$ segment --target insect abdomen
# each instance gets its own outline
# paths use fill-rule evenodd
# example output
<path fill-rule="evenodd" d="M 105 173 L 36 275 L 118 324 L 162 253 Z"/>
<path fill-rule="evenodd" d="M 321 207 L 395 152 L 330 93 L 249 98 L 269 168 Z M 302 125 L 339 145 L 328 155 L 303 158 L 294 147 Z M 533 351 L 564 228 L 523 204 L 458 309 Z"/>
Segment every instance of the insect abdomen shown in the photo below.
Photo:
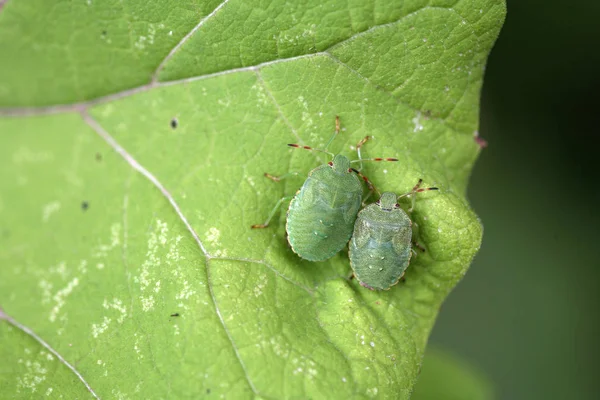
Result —
<path fill-rule="evenodd" d="M 359 216 L 353 236 L 350 242 L 350 259 L 352 268 L 358 280 L 372 289 L 385 290 L 397 283 L 408 266 L 411 254 L 411 229 L 409 225 L 382 224 L 361 220 Z"/>
<path fill-rule="evenodd" d="M 288 240 L 293 249 L 300 257 L 312 261 L 323 261 L 332 257 L 346 246 L 352 234 L 355 219 L 361 200 L 361 192 L 357 190 L 351 191 L 341 190 L 332 176 L 332 183 L 309 177 L 299 192 L 290 204 L 288 213 L 286 229 L 288 234 Z M 363 190 L 358 183 L 358 189 Z M 356 177 L 349 175 L 347 176 L 356 179 Z"/>

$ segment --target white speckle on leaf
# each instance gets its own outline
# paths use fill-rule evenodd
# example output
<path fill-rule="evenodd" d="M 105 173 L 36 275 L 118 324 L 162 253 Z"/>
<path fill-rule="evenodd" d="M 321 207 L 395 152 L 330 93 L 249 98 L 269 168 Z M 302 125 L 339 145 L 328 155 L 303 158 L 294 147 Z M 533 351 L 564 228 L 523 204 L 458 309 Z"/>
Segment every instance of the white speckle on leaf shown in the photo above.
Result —
<path fill-rule="evenodd" d="M 212 244 L 217 244 L 220 237 L 220 231 L 215 227 L 211 227 L 208 232 L 206 236 L 206 240 Z"/>
<path fill-rule="evenodd" d="M 111 232 L 110 237 L 110 244 L 101 244 L 95 247 L 92 253 L 94 258 L 105 258 L 111 250 L 115 249 L 116 247 L 120 245 L 121 227 L 120 223 L 113 223 L 110 229 Z"/>
<path fill-rule="evenodd" d="M 121 226 L 119 223 L 115 223 L 111 225 L 111 250 L 120 244 L 121 230 Z"/>
<path fill-rule="evenodd" d="M 419 111 L 418 110 L 416 115 L 412 120 L 414 127 L 413 132 L 415 132 L 422 131 L 424 128 L 422 124 L 421 123 L 421 112 Z"/>
<path fill-rule="evenodd" d="M 96 266 L 96 268 L 100 270 L 104 269 L 105 265 L 102 263 L 97 263 Z"/>
<path fill-rule="evenodd" d="M 17 379 L 17 392 L 20 393 L 22 388 L 32 393 L 36 393 L 38 385 L 45 381 L 48 370 L 40 361 L 44 362 L 44 357 L 47 353 L 43 350 L 39 351 L 40 358 L 34 356 L 33 361 L 20 359 L 18 361 L 19 364 L 23 364 L 25 367 L 25 373 Z M 31 350 L 26 348 L 26 354 L 31 354 Z"/>
<path fill-rule="evenodd" d="M 154 305 L 154 299 L 153 295 L 147 295 L 147 291 L 152 291 L 156 293 L 160 290 L 160 282 L 154 280 L 154 271 L 161 267 L 161 259 L 159 255 L 159 250 L 167 244 L 168 240 L 168 234 L 169 230 L 166 222 L 157 219 L 155 229 L 149 235 L 147 246 L 146 258 L 141 267 L 140 275 L 133 280 L 139 282 L 142 293 L 140 297 L 143 311 L 150 311 Z M 178 253 L 177 249 L 170 248 L 167 258 L 177 258 Z M 176 246 L 178 242 L 175 238 L 174 245 Z"/>
<path fill-rule="evenodd" d="M 183 287 L 181 291 L 176 296 L 176 300 L 181 300 L 185 299 L 186 300 L 196 293 L 196 291 L 192 289 L 188 281 L 186 279 L 183 283 Z M 188 308 L 186 307 L 184 306 L 184 308 Z"/>
<path fill-rule="evenodd" d="M 50 396 L 53 390 L 52 386 L 51 388 L 50 386 L 46 391 L 45 395 L 48 397 Z"/>
<path fill-rule="evenodd" d="M 135 339 L 134 346 L 134 349 L 135 351 L 138 356 L 138 359 L 142 359 L 145 357 L 143 356 L 145 355 L 141 354 L 141 350 L 139 346 L 139 338 L 136 332 L 134 335 Z"/>
<path fill-rule="evenodd" d="M 231 101 L 228 97 L 226 100 L 220 99 L 217 100 L 217 103 L 227 108 L 231 105 Z"/>
<path fill-rule="evenodd" d="M 108 328 L 112 320 L 106 316 L 103 317 L 103 322 L 100 324 L 92 324 L 92 336 L 95 338 L 104 333 Z"/>
<path fill-rule="evenodd" d="M 370 346 L 374 348 L 375 346 L 375 344 L 372 340 L 370 343 Z"/>
<path fill-rule="evenodd" d="M 254 293 L 255 297 L 260 297 L 258 296 L 262 295 L 262 289 L 266 286 L 267 282 L 267 276 L 265 275 L 261 275 L 259 278 L 257 283 L 254 289 Z"/>
<path fill-rule="evenodd" d="M 53 214 L 59 210 L 61 206 L 61 202 L 55 201 L 45 205 L 43 208 L 42 216 L 42 220 L 43 222 L 47 222 L 52 214 Z"/>
<path fill-rule="evenodd" d="M 38 288 L 39 286 L 42 291 L 42 304 L 46 304 L 50 302 L 51 296 L 51 292 L 53 285 L 49 282 L 44 279 L 43 279 L 38 283 Z"/>
<path fill-rule="evenodd" d="M 173 261 L 174 262 L 176 266 L 181 260 L 185 260 L 185 257 L 181 256 L 179 252 L 179 244 L 182 239 L 183 239 L 183 236 L 179 235 L 175 238 L 176 239 L 171 241 L 171 244 L 169 248 L 169 251 L 166 257 L 167 261 L 167 265 L 172 265 Z"/>
<path fill-rule="evenodd" d="M 127 308 L 120 299 L 116 298 L 112 298 L 114 299 L 110 302 L 109 302 L 105 299 L 103 303 L 103 307 L 108 310 L 113 309 L 118 311 L 120 315 L 117 317 L 117 321 L 120 325 L 121 324 L 123 323 L 127 315 Z"/>
<path fill-rule="evenodd" d="M 279 357 L 286 359 L 289 357 L 290 351 L 287 346 L 287 342 L 279 340 L 279 338 L 275 337 L 271 337 L 269 341 L 270 346 L 275 354 Z M 265 348 L 267 346 L 267 342 L 261 340 L 261 347 Z"/>
<path fill-rule="evenodd" d="M 61 279 L 66 280 L 68 277 L 69 273 L 67 269 L 67 266 L 65 261 L 61 261 L 54 267 L 50 267 L 49 270 L 50 273 L 60 275 Z"/>
<path fill-rule="evenodd" d="M 135 42 L 134 46 L 140 50 L 143 50 L 145 47 L 145 43 L 147 39 L 145 36 L 140 36 L 136 42 Z"/>
<path fill-rule="evenodd" d="M 143 311 L 147 312 L 153 309 L 155 301 L 153 296 L 151 295 L 147 297 L 143 296 L 141 298 L 142 307 Z"/>
<path fill-rule="evenodd" d="M 347 378 L 345 377 L 343 377 L 341 378 L 342 382 L 346 383 L 347 382 Z"/>
<path fill-rule="evenodd" d="M 250 88 L 255 91 L 256 96 L 257 100 L 257 106 L 266 105 L 269 103 L 269 99 L 267 95 L 263 86 L 262 84 L 256 83 Z"/>
<path fill-rule="evenodd" d="M 148 27 L 147 35 L 143 35 L 139 36 L 137 41 L 133 45 L 140 50 L 143 50 L 146 46 L 146 44 L 151 45 L 155 44 L 154 43 L 154 39 L 156 31 L 154 24 L 149 24 Z"/>
<path fill-rule="evenodd" d="M 52 298 L 55 302 L 55 306 L 50 311 L 49 319 L 51 322 L 55 322 L 57 316 L 61 309 L 65 304 L 65 299 L 71 294 L 73 290 L 79 283 L 78 277 L 74 277 L 65 287 L 57 292 Z"/>
<path fill-rule="evenodd" d="M 211 246 L 216 247 L 220 247 L 220 244 L 221 245 L 219 241 L 221 232 L 215 227 L 211 227 L 205 235 L 206 236 L 206 240 Z M 223 257 L 227 256 L 226 250 L 222 249 L 216 249 L 213 255 L 216 257 Z"/>
<path fill-rule="evenodd" d="M 442 229 L 440 228 L 438 228 L 438 233 L 441 233 L 442 231 Z"/>
<path fill-rule="evenodd" d="M 378 391 L 378 389 L 376 388 L 368 388 L 366 392 L 369 397 L 375 397 L 377 395 Z"/>
<path fill-rule="evenodd" d="M 87 260 L 81 260 L 79 265 L 77 269 L 81 274 L 86 274 L 87 272 Z"/>

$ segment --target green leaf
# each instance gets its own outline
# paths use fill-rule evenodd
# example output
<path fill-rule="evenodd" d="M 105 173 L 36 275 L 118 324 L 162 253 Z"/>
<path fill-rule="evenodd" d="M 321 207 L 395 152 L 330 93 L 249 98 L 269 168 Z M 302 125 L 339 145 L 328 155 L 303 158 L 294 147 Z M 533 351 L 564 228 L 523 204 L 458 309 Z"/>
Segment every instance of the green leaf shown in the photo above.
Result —
<path fill-rule="evenodd" d="M 489 400 L 493 399 L 493 393 L 491 385 L 486 377 L 463 360 L 439 348 L 428 348 L 424 357 L 422 370 L 412 396 L 413 400 L 436 400 L 440 399 L 451 400 Z"/>
<path fill-rule="evenodd" d="M 427 339 L 442 300 L 463 276 L 480 245 L 482 227 L 464 198 L 468 177 L 480 149 L 473 137 L 477 127 L 479 93 L 486 59 L 506 13 L 503 0 L 363 1 L 319 0 L 293 3 L 283 1 L 89 2 L 9 0 L 0 11 L 0 54 L 12 54 L 0 60 L 0 189 L 0 320 L 1 393 L 14 399 L 41 396 L 124 398 L 177 398 L 209 396 L 232 398 L 408 398 L 416 381 Z M 350 270 L 346 251 L 324 263 L 303 262 L 286 246 L 283 210 L 267 230 L 250 230 L 250 225 L 264 221 L 275 202 L 302 186 L 302 176 L 278 183 L 263 178 L 263 173 L 308 172 L 328 158 L 285 146 L 290 141 L 322 147 L 334 129 L 334 116 L 339 114 L 344 129 L 330 149 L 352 155 L 352 146 L 367 134 L 374 137 L 363 149 L 366 156 L 400 157 L 399 163 L 365 165 L 364 171 L 381 190 L 405 193 L 421 178 L 441 189 L 419 196 L 413 216 L 420 228 L 419 241 L 428 248 L 411 263 L 404 282 L 385 292 L 370 292 L 348 278 Z"/>

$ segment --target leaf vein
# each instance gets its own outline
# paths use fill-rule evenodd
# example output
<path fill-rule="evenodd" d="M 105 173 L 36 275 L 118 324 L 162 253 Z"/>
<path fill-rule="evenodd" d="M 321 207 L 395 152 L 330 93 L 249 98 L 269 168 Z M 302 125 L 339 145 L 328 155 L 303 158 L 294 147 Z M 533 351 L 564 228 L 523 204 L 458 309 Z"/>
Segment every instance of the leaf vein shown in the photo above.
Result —
<path fill-rule="evenodd" d="M 6 314 L 0 306 L 0 320 L 4 320 L 11 325 L 15 327 L 24 333 L 32 338 L 45 348 L 51 353 L 63 364 L 75 374 L 78 378 L 86 387 L 93 397 L 97 399 L 101 399 L 94 391 L 78 370 L 72 365 L 44 340 L 28 327 L 20 323 L 13 318 Z"/>
<path fill-rule="evenodd" d="M 166 64 L 175 54 L 193 35 L 198 29 L 202 26 L 211 18 L 219 12 L 230 0 L 225 0 L 217 6 L 212 12 L 200 20 L 200 22 L 185 36 L 181 40 L 168 54 L 160 63 L 154 73 L 153 73 L 151 82 L 153 83 L 158 82 L 158 76 L 164 68 Z"/>

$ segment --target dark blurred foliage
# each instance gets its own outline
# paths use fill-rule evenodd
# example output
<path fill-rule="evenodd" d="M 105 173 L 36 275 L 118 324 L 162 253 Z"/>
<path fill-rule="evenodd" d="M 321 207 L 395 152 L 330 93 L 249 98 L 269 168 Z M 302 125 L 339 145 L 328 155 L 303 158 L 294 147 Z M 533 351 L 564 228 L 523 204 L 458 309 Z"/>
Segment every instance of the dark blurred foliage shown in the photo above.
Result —
<path fill-rule="evenodd" d="M 472 176 L 469 197 L 485 228 L 482 248 L 468 273 L 443 306 L 431 340 L 463 356 L 477 366 L 493 381 L 497 399 L 599 399 L 600 395 L 598 360 L 600 345 L 599 301 L 600 297 L 600 219 L 597 208 L 600 204 L 600 191 L 597 180 L 600 175 L 600 111 L 600 1 L 509 0 L 507 20 L 489 60 L 483 90 L 480 135 L 490 143 L 482 152 Z"/>

